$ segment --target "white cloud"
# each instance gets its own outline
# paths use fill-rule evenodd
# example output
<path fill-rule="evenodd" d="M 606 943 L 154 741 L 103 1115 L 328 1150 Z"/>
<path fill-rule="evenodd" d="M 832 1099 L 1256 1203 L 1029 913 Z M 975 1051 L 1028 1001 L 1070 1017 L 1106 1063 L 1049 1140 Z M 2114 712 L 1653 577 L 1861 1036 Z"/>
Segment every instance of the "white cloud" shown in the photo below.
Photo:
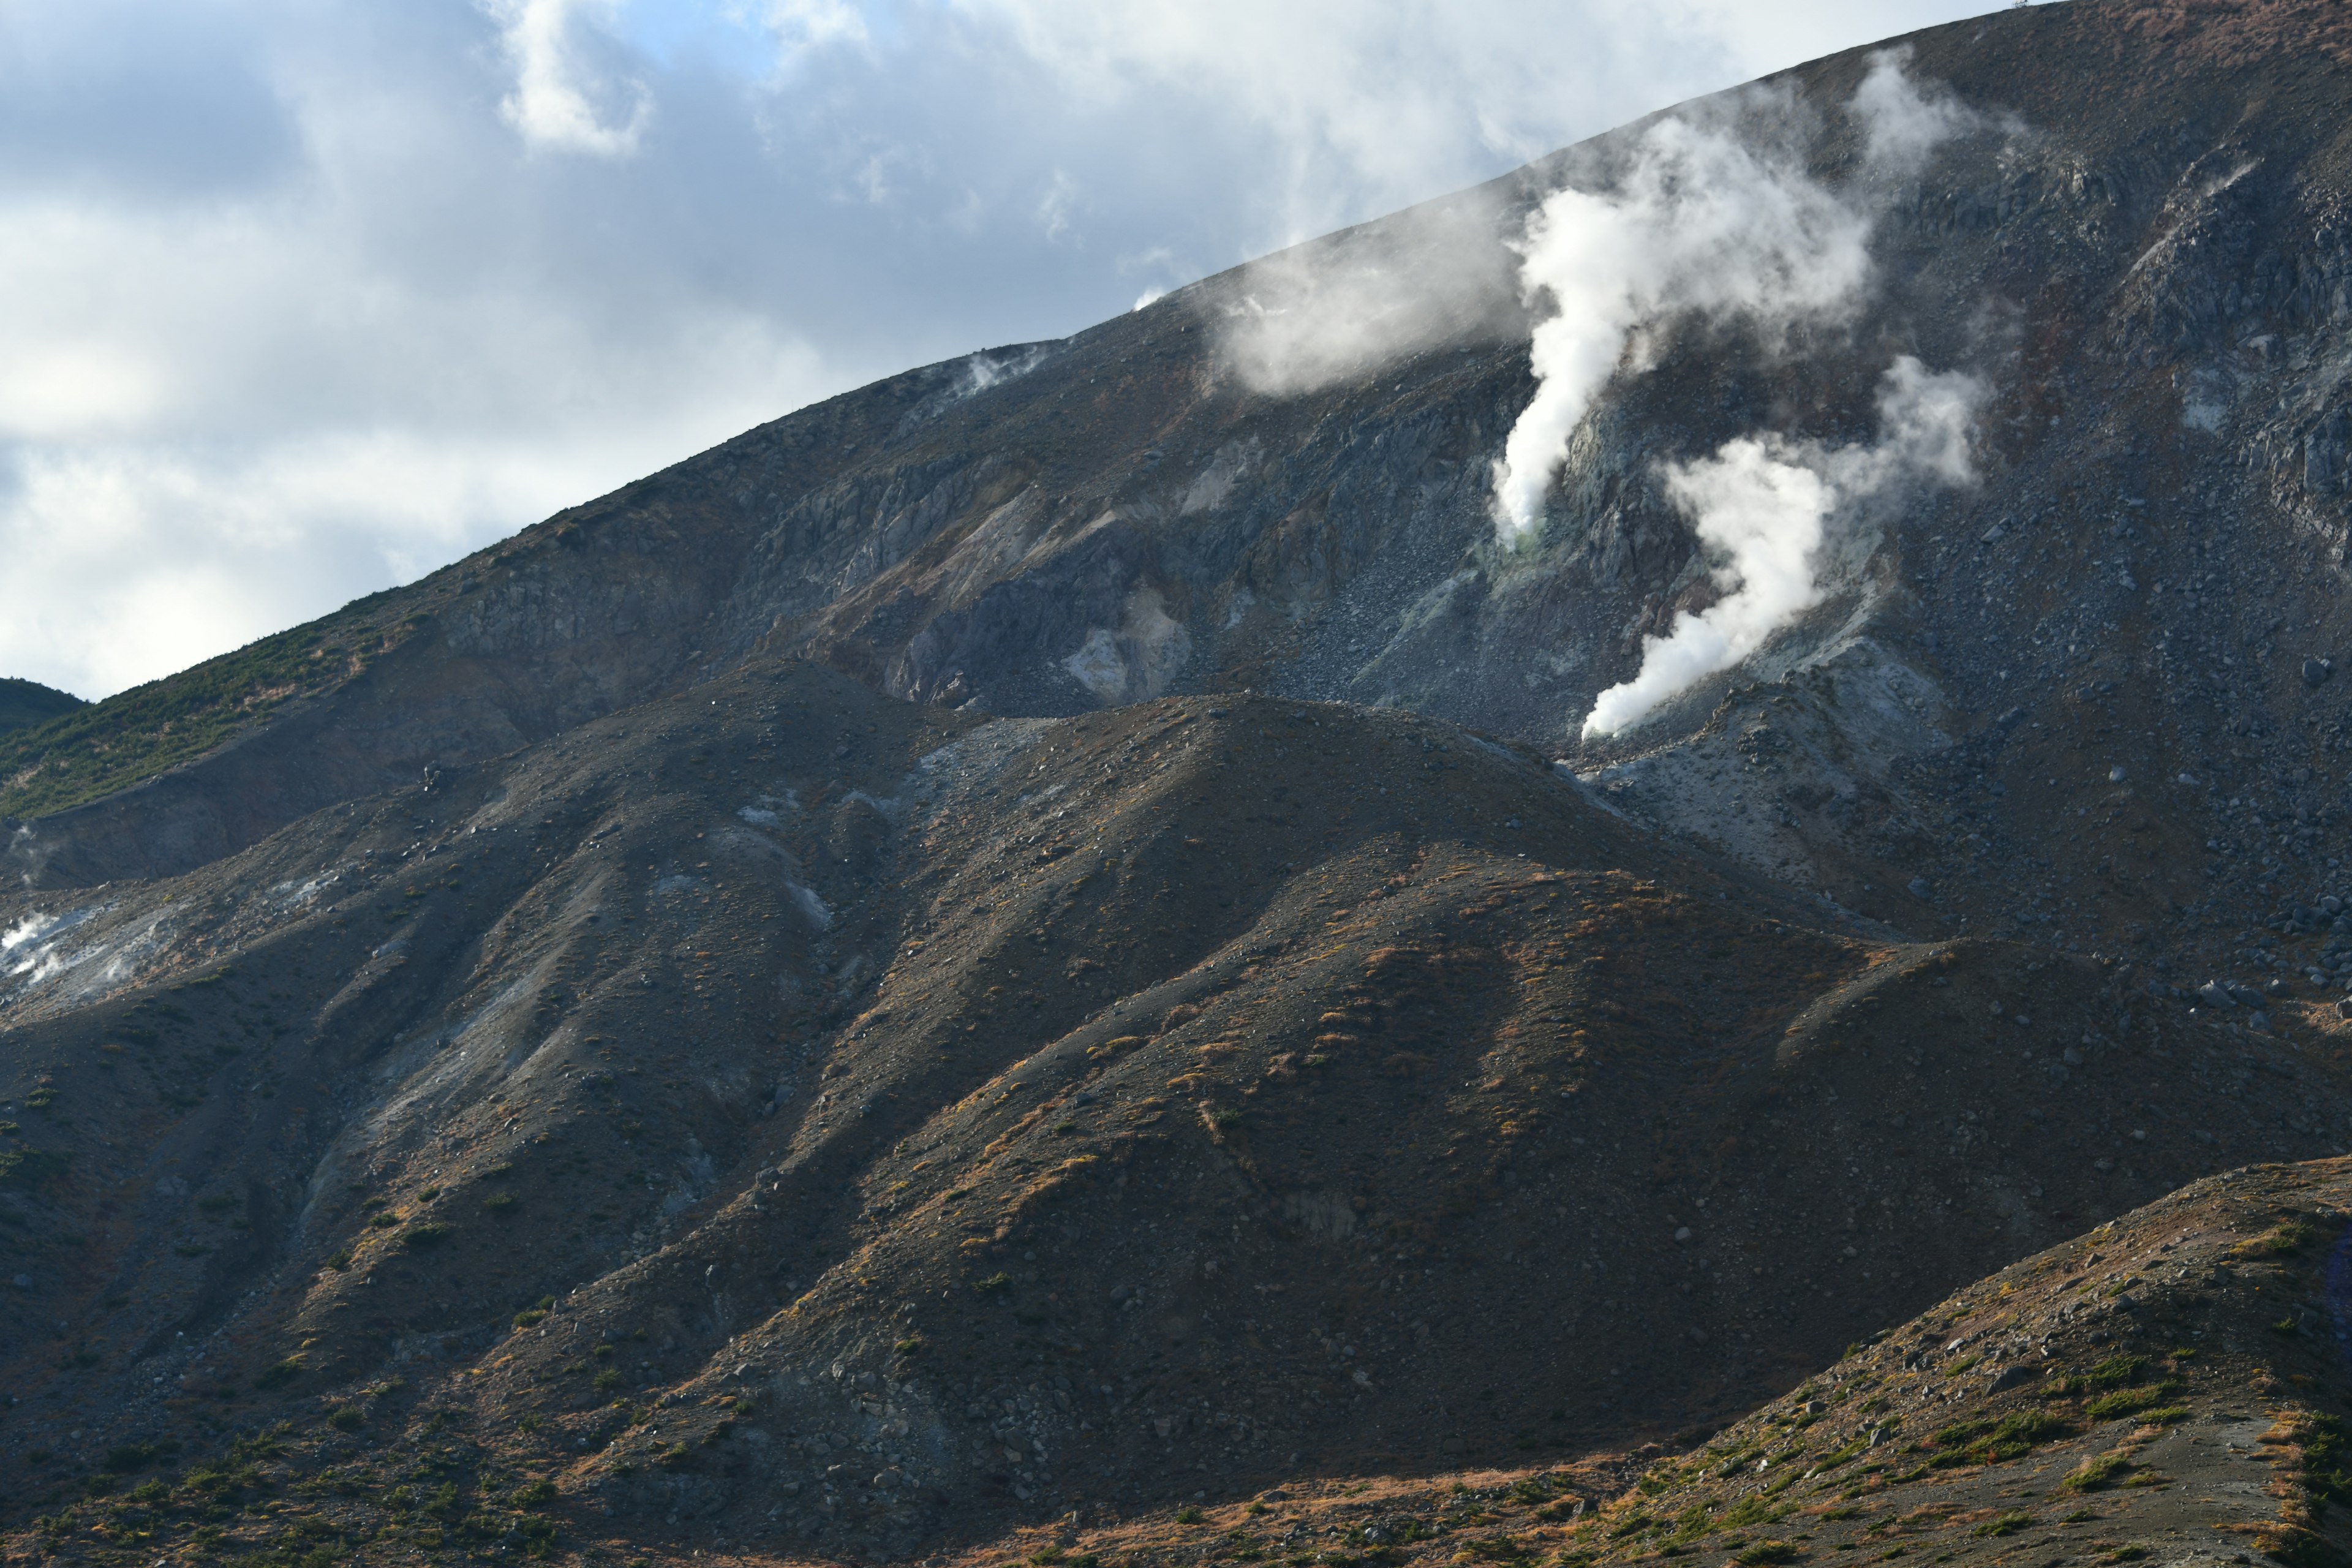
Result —
<path fill-rule="evenodd" d="M 481 0 L 485 10 L 503 26 L 503 46 L 515 77 L 513 89 L 500 102 L 501 114 L 533 147 L 619 158 L 635 153 L 653 111 L 652 94 L 641 80 L 615 81 L 595 71 L 587 59 L 581 33 L 583 14 L 593 13 L 609 21 L 617 9 L 615 0 Z M 612 100 L 626 100 L 626 113 L 614 121 Z"/>
<path fill-rule="evenodd" d="M 1049 243 L 1058 243 L 1069 235 L 1072 214 L 1081 196 L 1076 184 L 1065 170 L 1056 168 L 1045 193 L 1037 205 L 1036 215 L 1039 225 Z"/>
<path fill-rule="evenodd" d="M 1660 103 L 1738 79 L 1757 65 L 1722 16 L 1532 0 L 1150 4 L 1128 0 L 423 0 L 330 7 L 301 0 L 0 0 L 0 668 L 99 696 L 335 606 L 793 406 L 913 363 L 1066 333 L 1274 243 L 1463 185 Z M 1825 47 L 1957 12 L 1956 0 L 1916 0 L 1832 27 Z M 1793 38 L 1831 0 L 1806 0 L 1774 24 Z M 1318 341 L 1306 358 L 1352 363 Z"/>
<path fill-rule="evenodd" d="M 870 42 L 870 34 L 863 13 L 848 0 L 773 0 L 767 12 L 768 25 L 790 48 L 809 49 L 842 44 L 863 46 Z"/>

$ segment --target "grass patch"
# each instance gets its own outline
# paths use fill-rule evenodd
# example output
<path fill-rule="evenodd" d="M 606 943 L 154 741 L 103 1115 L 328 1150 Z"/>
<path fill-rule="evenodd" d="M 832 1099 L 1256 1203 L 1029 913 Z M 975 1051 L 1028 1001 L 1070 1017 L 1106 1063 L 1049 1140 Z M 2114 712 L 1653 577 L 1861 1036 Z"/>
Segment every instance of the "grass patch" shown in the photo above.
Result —
<path fill-rule="evenodd" d="M 2115 1483 L 2114 1478 L 2131 1468 L 2130 1462 L 2121 1455 L 2110 1453 L 2089 1458 L 2060 1482 L 2058 1489 L 2061 1493 L 2079 1493 L 2101 1489 Z"/>
<path fill-rule="evenodd" d="M 1767 1540 L 1748 1546 L 1735 1553 L 1731 1560 L 1742 1568 L 1759 1568 L 1763 1565 L 1790 1562 L 1801 1554 L 1799 1547 L 1790 1542 L 1779 1540 Z"/>
<path fill-rule="evenodd" d="M 2146 1411 L 2159 1405 L 2177 1392 L 2179 1384 L 2168 1381 L 2156 1384 L 2118 1390 L 2090 1401 L 2085 1407 L 2085 1414 L 2094 1421 L 2103 1421 Z"/>
<path fill-rule="evenodd" d="M 1972 1537 L 1988 1538 L 2010 1535 L 2031 1527 L 2036 1522 L 2032 1515 L 2022 1512 L 2011 1511 L 1978 1524 L 1971 1531 Z"/>
<path fill-rule="evenodd" d="M 2240 1243 L 2231 1249 L 2232 1256 L 2254 1258 L 2282 1255 L 2297 1251 L 2312 1238 L 2310 1227 L 2298 1221 L 2284 1221 L 2273 1226 L 2262 1234 Z"/>
<path fill-rule="evenodd" d="M 1937 1451 L 1930 1464 L 1939 1468 L 1968 1464 L 1993 1464 L 2020 1458 L 2038 1445 L 2074 1434 L 2074 1425 L 2062 1417 L 2042 1411 L 2019 1411 L 1996 1421 L 1985 1418 L 1954 1424 L 1937 1431 L 1926 1446 Z"/>

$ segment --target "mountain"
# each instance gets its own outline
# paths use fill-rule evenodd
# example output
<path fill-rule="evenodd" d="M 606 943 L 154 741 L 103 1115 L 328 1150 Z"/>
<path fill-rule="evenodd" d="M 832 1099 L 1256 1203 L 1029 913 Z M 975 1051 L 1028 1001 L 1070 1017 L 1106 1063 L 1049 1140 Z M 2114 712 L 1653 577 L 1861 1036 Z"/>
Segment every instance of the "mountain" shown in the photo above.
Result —
<path fill-rule="evenodd" d="M 2346 1546 L 2345 1364 L 2333 1342 L 2337 1313 L 2329 1237 L 2343 1230 L 2347 1191 L 2343 1161 L 2263 1167 L 2201 1183 L 2016 1264 L 1905 1323 L 1881 1331 L 1749 1417 L 1698 1444 L 1553 1466 L 1466 1472 L 1419 1481 L 1288 1487 L 1222 1508 L 1166 1510 L 1115 1524 L 1028 1534 L 1011 1549 L 1155 1563 L 1322 1552 L 1388 1563 L 1504 1562 L 1648 1563 L 1702 1554 L 1739 1564 L 1925 1556 L 1935 1562 L 2059 1561 L 2296 1563 L 2336 1561 Z"/>
<path fill-rule="evenodd" d="M 1551 1458 L 1480 1504 L 1549 1511 L 1576 1563 L 1738 1536 L 1755 1563 L 1846 1544 L 1756 1535 L 1722 1466 L 1805 1417 L 1867 1447 L 1858 1408 L 1789 1391 L 1861 1342 L 1882 1384 L 1958 1291 L 2032 1296 L 2088 1227 L 2251 1163 L 2334 1156 L 2352 1122 L 2338 697 L 2348 270 L 2345 99 L 2352 15 L 2337 5 L 2073 3 L 1941 27 L 1656 117 L 1470 192 L 1217 277 L 1086 333 L 919 370 L 772 423 L 425 579 L 179 675 L 0 737 L 8 889 L 0 894 L 0 1495 L 13 1554 L 256 1556 L 322 1568 L 359 1552 L 875 1557 L 1198 1552 L 1182 1514 L 1380 1487 L 1403 1531 L 1470 1525 L 1427 1479 Z M 1527 302 L 1516 268 L 1568 209 L 1656 251 L 1675 294 L 1605 359 L 1530 517 L 1496 468 L 1569 381 L 1547 302 L 1607 293 L 1563 270 Z M 1628 195 L 1688 162 L 1745 247 L 1789 216 L 1789 250 L 1719 278 L 1675 248 L 1694 212 Z M 1965 1440 L 1904 1426 L 1911 1529 Z M 1937 1384 L 1937 1411 L 2007 1431 L 2019 1384 Z M 1685 653 L 1694 624 L 1725 641 L 1624 723 L 1591 723 Z M 2196 1383 L 2197 1368 L 2148 1352 L 2116 1388 Z M 1219 1514 L 1226 1554 L 1265 1553 L 1246 1512 Z M 2325 1530 L 2277 1544 L 2301 1568 Z"/>
<path fill-rule="evenodd" d="M 28 680 L 13 678 L 0 678 L 0 732 L 38 725 L 87 705 L 70 694 Z"/>

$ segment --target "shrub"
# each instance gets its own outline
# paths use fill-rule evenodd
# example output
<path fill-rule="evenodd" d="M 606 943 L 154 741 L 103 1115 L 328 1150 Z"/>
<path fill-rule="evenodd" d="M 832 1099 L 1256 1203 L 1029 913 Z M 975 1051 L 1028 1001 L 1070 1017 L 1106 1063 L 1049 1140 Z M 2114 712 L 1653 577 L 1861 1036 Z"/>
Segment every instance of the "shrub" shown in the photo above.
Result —
<path fill-rule="evenodd" d="M 2310 1240 L 2312 1233 L 2308 1226 L 2298 1221 L 2283 1221 L 2258 1236 L 2238 1244 L 2231 1252 L 2239 1257 L 2261 1257 L 2290 1253 L 2297 1250 Z"/>
<path fill-rule="evenodd" d="M 1008 1273 L 1000 1271 L 992 1275 L 974 1282 L 972 1288 L 976 1293 L 990 1294 L 1001 1292 L 1010 1288 L 1013 1282 Z"/>
<path fill-rule="evenodd" d="M 2093 1400 L 2085 1406 L 2085 1414 L 2095 1420 L 2105 1420 L 2143 1411 L 2158 1405 L 2175 1392 L 2179 1384 L 2169 1382 L 2147 1386 L 2122 1389 Z"/>
<path fill-rule="evenodd" d="M 2009 1512 L 1976 1525 L 1971 1531 L 1972 1535 L 1980 1538 L 2005 1536 L 2029 1527 L 2036 1522 L 2032 1516 L 2022 1512 Z"/>
<path fill-rule="evenodd" d="M 2085 1385 L 2091 1387 L 2112 1387 L 2139 1384 L 2143 1378 L 2145 1363 L 2140 1357 L 2118 1355 L 2104 1361 L 2090 1370 L 2084 1380 Z"/>
<path fill-rule="evenodd" d="M 551 1480 L 542 1478 L 518 1489 L 512 1495 L 510 1500 L 513 1506 L 521 1509 L 537 1509 L 545 1507 L 555 1500 L 559 1490 Z"/>
<path fill-rule="evenodd" d="M 1799 1549 L 1791 1542 L 1777 1540 L 1768 1540 L 1749 1546 L 1734 1554 L 1732 1561 L 1742 1568 L 1759 1568 L 1762 1565 L 1789 1562 L 1799 1555 Z"/>
<path fill-rule="evenodd" d="M 516 1207 L 518 1201 L 513 1194 L 506 1192 L 498 1192 L 484 1200 L 483 1207 L 496 1215 L 505 1217 Z"/>
<path fill-rule="evenodd" d="M 2060 1482 L 2059 1490 L 2064 1493 L 2075 1493 L 2100 1489 L 2112 1484 L 2115 1475 L 2130 1468 L 2129 1461 L 2119 1454 L 2109 1453 L 2087 1459 Z"/>
<path fill-rule="evenodd" d="M 444 1224 L 430 1223 L 410 1226 L 403 1232 L 401 1238 L 403 1245 L 411 1249 L 423 1249 L 440 1244 L 451 1233 L 451 1227 Z"/>
<path fill-rule="evenodd" d="M 1202 1510 L 1195 1505 L 1187 1504 L 1177 1509 L 1173 1516 L 1178 1523 L 1192 1524 L 1200 1522 L 1203 1517 Z"/>
<path fill-rule="evenodd" d="M 293 1381 L 306 1371 L 300 1355 L 297 1353 L 285 1358 L 268 1368 L 256 1378 L 256 1385 L 262 1389 L 275 1389 Z"/>
<path fill-rule="evenodd" d="M 592 1381 L 592 1388 L 600 1393 L 607 1393 L 618 1387 L 623 1380 L 616 1370 L 606 1368 L 597 1372 Z"/>
<path fill-rule="evenodd" d="M 356 1429 L 363 1424 L 365 1417 L 364 1413 L 359 1405 L 347 1404 L 335 1408 L 327 1417 L 329 1424 L 339 1430 L 349 1432 Z"/>
<path fill-rule="evenodd" d="M 1775 1522 L 1791 1510 L 1788 1506 L 1776 1504 L 1761 1494 L 1751 1494 L 1742 1498 L 1725 1511 L 1718 1522 L 1722 1529 L 1732 1530 Z"/>
<path fill-rule="evenodd" d="M 2070 1422 L 2046 1412 L 2020 1410 L 1996 1422 L 1984 1417 L 1943 1427 L 1930 1440 L 1930 1447 L 1941 1450 L 1932 1463 L 1937 1467 L 2002 1462 L 2021 1457 L 2041 1443 L 2071 1435 L 2075 1430 Z"/>

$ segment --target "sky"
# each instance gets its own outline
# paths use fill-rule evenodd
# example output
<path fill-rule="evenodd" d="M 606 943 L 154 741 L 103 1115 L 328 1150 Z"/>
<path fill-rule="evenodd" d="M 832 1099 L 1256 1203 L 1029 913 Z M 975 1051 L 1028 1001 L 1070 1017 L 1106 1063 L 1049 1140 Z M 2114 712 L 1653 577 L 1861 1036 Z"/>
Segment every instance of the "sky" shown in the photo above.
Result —
<path fill-rule="evenodd" d="M 1979 0 L 0 0 L 0 670 L 98 699 L 325 613 L 820 397 L 973 349 L 1065 335 L 1249 257 L 1477 182 L 1645 112 L 1832 51 L 1991 8 Z"/>

